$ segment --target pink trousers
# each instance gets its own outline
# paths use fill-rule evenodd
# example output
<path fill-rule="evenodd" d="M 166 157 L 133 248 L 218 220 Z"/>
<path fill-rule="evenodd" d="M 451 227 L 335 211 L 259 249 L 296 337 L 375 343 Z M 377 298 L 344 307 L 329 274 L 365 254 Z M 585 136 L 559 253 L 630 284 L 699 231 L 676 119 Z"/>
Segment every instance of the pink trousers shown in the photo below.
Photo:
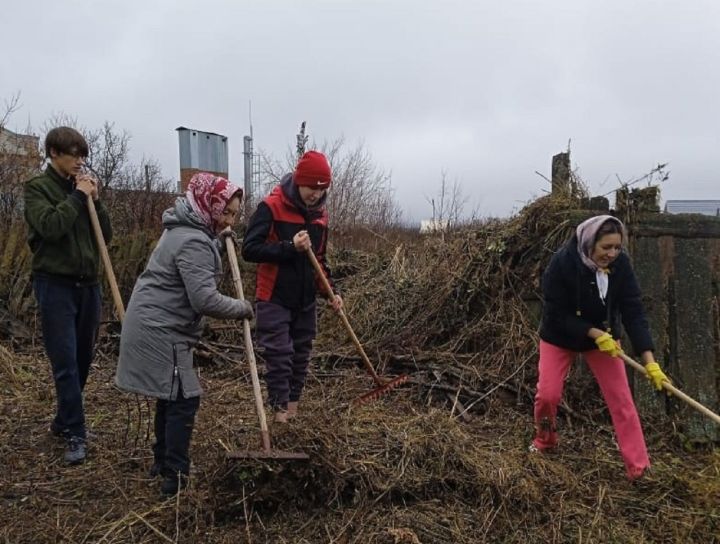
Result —
<path fill-rule="evenodd" d="M 609 410 L 628 478 L 633 479 L 640 477 L 650 464 L 639 417 L 629 387 L 626 373 L 622 359 L 610 357 L 597 349 L 582 353 L 596 379 Z M 540 451 L 556 447 L 558 443 L 558 434 L 556 428 L 557 407 L 561 400 L 565 381 L 571 365 L 575 352 L 557 346 L 540 340 L 539 374 L 534 406 L 534 414 L 536 433 L 533 443 Z"/>

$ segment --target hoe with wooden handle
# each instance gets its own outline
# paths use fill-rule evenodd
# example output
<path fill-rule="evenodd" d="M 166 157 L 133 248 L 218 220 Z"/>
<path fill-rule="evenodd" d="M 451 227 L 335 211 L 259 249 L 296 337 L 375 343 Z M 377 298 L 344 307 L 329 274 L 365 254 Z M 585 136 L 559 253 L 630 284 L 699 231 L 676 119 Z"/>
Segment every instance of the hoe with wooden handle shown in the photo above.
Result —
<path fill-rule="evenodd" d="M 715 423 L 720 424 L 720 416 L 708 408 L 680 390 L 667 381 L 663 381 L 662 385 L 665 390 L 671 394 L 679 398 L 692 407 L 701 413 L 713 420 Z M 620 355 L 624 362 L 642 374 L 647 375 L 645 368 L 640 364 L 628 356 L 621 352 Z"/>
<path fill-rule="evenodd" d="M 231 451 L 226 454 L 229 459 L 241 459 L 245 458 L 258 459 L 285 459 L 306 460 L 310 457 L 304 453 L 296 453 L 277 450 L 272 449 L 270 436 L 262 396 L 253 346 L 249 320 L 243 319 L 243 335 L 246 358 L 249 365 L 256 410 L 259 420 L 261 430 L 260 434 L 262 450 Z M 235 247 L 232 239 L 228 236 L 226 240 L 227 252 L 237 296 L 240 299 L 244 299 L 244 295 Z"/>
<path fill-rule="evenodd" d="M 87 203 L 88 213 L 98 248 L 108 281 L 116 311 L 120 324 L 124 320 L 125 310 L 109 255 L 92 196 L 88 194 Z M 86 163 L 82 168 L 83 172 L 89 174 L 95 178 L 97 184 L 98 175 L 96 171 Z"/>
<path fill-rule="evenodd" d="M 88 195 L 87 200 L 87 206 L 94 233 L 106 274 L 112 295 L 117 315 L 120 322 L 124 321 L 125 310 L 107 248 L 101 228 L 92 196 Z"/>

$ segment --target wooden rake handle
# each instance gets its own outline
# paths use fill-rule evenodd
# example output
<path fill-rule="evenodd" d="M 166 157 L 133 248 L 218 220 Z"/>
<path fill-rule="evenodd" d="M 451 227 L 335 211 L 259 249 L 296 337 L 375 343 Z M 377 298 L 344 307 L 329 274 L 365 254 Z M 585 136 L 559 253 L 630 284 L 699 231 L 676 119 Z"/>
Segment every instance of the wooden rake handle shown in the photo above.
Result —
<path fill-rule="evenodd" d="M 386 385 L 386 382 L 377 374 L 364 349 L 353 329 L 343 309 L 339 308 L 338 313 L 351 339 L 359 353 L 366 369 L 378 386 Z M 329 297 L 334 297 L 335 295 L 311 247 L 307 252 L 308 256 L 316 273 Z"/>
<path fill-rule="evenodd" d="M 125 310 L 107 248 L 99 221 L 92 196 L 87 195 L 87 205 L 91 223 L 109 284 L 117 315 L 121 323 L 124 320 Z"/>
<path fill-rule="evenodd" d="M 663 388 L 673 395 L 679 398 L 698 411 L 711 419 L 716 423 L 720 424 L 720 416 L 705 406 L 683 392 L 667 381 L 662 382 Z M 647 372 L 643 366 L 628 356 L 621 352 L 620 356 L 627 364 L 642 374 L 647 376 Z"/>
<path fill-rule="evenodd" d="M 266 415 L 263 403 L 261 389 L 253 346 L 249 320 L 243 318 L 243 334 L 246 357 L 249 365 L 256 409 L 260 424 L 261 432 L 261 440 L 263 449 L 268 453 L 271 449 L 271 444 Z M 245 298 L 240 274 L 237 256 L 234 243 L 231 237 L 227 236 L 225 240 L 227 251 L 228 259 L 230 266 L 237 296 L 241 300 Z"/>

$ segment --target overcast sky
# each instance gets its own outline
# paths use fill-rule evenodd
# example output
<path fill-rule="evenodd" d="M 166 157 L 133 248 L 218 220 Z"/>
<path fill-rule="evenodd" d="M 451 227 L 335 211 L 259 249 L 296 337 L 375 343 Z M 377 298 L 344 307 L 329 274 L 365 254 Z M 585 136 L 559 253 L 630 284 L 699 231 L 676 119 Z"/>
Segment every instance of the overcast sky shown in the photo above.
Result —
<path fill-rule="evenodd" d="M 397 198 L 409 219 L 431 216 L 427 198 L 437 191 L 442 170 L 461 184 L 470 204 L 483 215 L 506 216 L 549 187 L 535 170 L 549 176 L 551 156 L 571 144 L 573 164 L 595 194 L 611 191 L 619 183 L 643 175 L 660 162 L 669 162 L 670 179 L 662 185 L 663 198 L 720 198 L 720 3 L 715 0 L 432 1 L 414 0 L 267 0 L 20 1 L 0 0 L 0 35 L 4 50 L 0 58 L 0 100 L 20 91 L 22 108 L 11 120 L 10 128 L 38 127 L 50 116 L 62 111 L 92 129 L 109 120 L 131 133 L 133 155 L 157 157 L 166 176 L 179 176 L 177 125 L 228 135 L 230 147 L 230 178 L 242 182 L 242 136 L 248 132 L 248 102 L 252 101 L 255 147 L 281 157 L 293 144 L 300 121 L 307 120 L 310 136 L 320 141 L 344 136 L 350 144 L 363 141 L 379 166 L 391 172 Z"/>

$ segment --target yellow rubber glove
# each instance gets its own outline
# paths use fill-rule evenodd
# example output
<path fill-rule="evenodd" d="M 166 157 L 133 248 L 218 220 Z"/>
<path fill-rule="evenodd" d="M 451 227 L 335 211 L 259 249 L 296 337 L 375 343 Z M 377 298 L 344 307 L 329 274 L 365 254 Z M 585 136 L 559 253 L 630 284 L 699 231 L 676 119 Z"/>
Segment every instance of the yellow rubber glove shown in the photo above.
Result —
<path fill-rule="evenodd" d="M 594 340 L 600 350 L 601 351 L 613 357 L 618 357 L 622 350 L 614 338 L 607 332 L 603 334 Z"/>
<path fill-rule="evenodd" d="M 663 390 L 662 382 L 666 381 L 670 383 L 670 381 L 661 369 L 658 363 L 653 361 L 645 365 L 645 369 L 647 374 L 648 379 L 657 390 Z"/>

